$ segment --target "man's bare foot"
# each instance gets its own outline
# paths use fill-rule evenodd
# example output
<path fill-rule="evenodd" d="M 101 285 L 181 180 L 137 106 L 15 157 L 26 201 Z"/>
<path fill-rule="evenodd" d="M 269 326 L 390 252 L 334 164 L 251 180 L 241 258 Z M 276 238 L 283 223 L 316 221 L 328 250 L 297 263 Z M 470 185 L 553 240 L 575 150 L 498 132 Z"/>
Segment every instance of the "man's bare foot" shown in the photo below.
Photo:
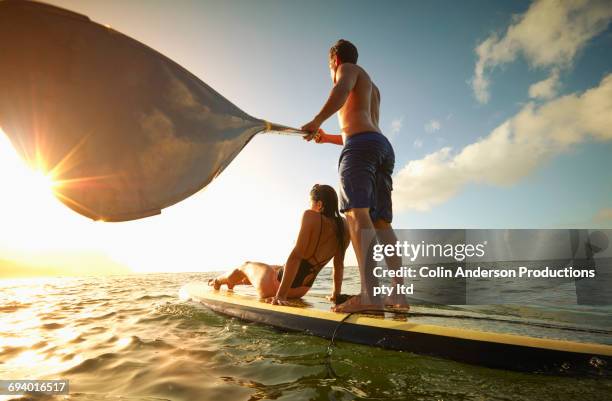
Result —
<path fill-rule="evenodd" d="M 384 309 L 384 304 L 375 304 L 368 302 L 362 302 L 362 295 L 356 295 L 351 297 L 345 302 L 341 304 L 332 307 L 332 311 L 336 312 L 345 313 L 361 312 L 366 311 L 370 312 L 375 313 L 375 311 L 380 311 L 377 313 L 383 313 Z"/>
<path fill-rule="evenodd" d="M 409 304 L 406 302 L 406 298 L 403 295 L 395 294 L 391 296 L 387 296 L 385 302 L 385 306 L 395 309 L 403 310 L 404 311 L 408 311 L 410 308 Z"/>

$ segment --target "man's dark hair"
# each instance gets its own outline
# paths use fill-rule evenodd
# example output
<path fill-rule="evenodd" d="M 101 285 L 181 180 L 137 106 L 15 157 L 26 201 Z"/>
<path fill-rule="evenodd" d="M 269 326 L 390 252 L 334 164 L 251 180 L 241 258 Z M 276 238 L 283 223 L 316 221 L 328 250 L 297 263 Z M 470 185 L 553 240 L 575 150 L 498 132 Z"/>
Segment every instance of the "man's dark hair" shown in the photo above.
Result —
<path fill-rule="evenodd" d="M 340 39 L 331 47 L 329 53 L 330 57 L 337 55 L 341 62 L 345 63 L 344 62 L 356 64 L 358 57 L 358 52 L 356 47 L 350 42 L 344 39 Z"/>

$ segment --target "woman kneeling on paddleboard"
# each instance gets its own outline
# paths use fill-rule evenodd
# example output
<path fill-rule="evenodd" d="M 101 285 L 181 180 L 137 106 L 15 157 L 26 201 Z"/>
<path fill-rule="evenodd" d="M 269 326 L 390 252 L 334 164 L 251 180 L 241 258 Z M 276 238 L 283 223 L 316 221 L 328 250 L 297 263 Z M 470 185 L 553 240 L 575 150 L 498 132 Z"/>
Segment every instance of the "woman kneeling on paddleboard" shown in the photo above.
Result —
<path fill-rule="evenodd" d="M 333 292 L 330 298 L 332 301 L 340 295 L 344 268 L 344 255 L 350 241 L 348 233 L 348 225 L 338 211 L 338 197 L 332 186 L 315 184 L 310 192 L 311 207 L 304 212 L 297 241 L 284 266 L 270 265 L 258 262 L 246 262 L 241 266 L 230 271 L 214 279 L 209 280 L 208 284 L 218 290 L 223 285 L 227 285 L 230 290 L 236 285 L 253 285 L 257 290 L 260 297 L 270 303 L 283 305 L 287 299 L 303 297 L 312 286 L 316 277 L 323 267 L 333 258 Z"/>

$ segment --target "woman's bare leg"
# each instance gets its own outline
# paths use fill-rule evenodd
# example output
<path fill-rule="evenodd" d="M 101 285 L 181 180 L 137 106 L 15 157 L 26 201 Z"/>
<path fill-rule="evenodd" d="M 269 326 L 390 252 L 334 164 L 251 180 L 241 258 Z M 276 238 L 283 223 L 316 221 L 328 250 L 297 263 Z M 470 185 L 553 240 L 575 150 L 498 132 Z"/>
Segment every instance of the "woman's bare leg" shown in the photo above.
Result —
<path fill-rule="evenodd" d="M 257 291 L 260 298 L 265 298 L 274 296 L 278 288 L 278 283 L 276 279 L 277 270 L 272 266 L 264 263 L 256 262 L 245 262 L 243 265 L 229 272 L 214 279 L 209 280 L 209 285 L 213 285 L 215 289 L 219 289 L 221 285 L 226 284 L 231 289 L 234 285 L 247 284 L 252 284 Z"/>
<path fill-rule="evenodd" d="M 277 271 L 274 266 L 258 262 L 247 262 L 239 268 L 245 274 L 249 281 L 255 288 L 260 298 L 265 298 L 275 296 L 278 289 Z"/>

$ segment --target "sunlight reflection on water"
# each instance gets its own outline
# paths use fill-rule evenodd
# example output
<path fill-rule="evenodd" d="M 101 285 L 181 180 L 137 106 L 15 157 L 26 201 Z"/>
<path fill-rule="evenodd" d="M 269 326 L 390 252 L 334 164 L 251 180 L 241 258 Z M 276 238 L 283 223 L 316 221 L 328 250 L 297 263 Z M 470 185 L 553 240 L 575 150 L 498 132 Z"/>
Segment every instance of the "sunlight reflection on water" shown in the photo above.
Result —
<path fill-rule="evenodd" d="M 525 374 L 466 365 L 441 359 L 342 343 L 334 352 L 334 368 L 341 377 L 330 377 L 325 362 L 326 340 L 297 333 L 287 333 L 219 316 L 193 303 L 181 300 L 179 290 L 186 282 L 206 280 L 211 274 L 180 273 L 99 278 L 73 278 L 0 281 L 0 378 L 62 378 L 70 380 L 70 395 L 63 399 L 85 400 L 118 397 L 125 399 L 145 399 L 160 398 L 178 400 L 326 399 L 341 400 L 366 399 L 442 399 L 446 400 L 489 399 L 517 400 L 610 399 L 612 384 L 609 379 L 586 377 L 578 378 Z M 332 285 L 325 270 L 313 291 L 326 295 Z M 521 314 L 536 313 L 524 307 Z M 349 274 L 348 287 L 356 283 Z M 503 306 L 494 311 L 503 314 Z M 509 308 L 509 313 L 518 313 L 516 309 Z"/>

